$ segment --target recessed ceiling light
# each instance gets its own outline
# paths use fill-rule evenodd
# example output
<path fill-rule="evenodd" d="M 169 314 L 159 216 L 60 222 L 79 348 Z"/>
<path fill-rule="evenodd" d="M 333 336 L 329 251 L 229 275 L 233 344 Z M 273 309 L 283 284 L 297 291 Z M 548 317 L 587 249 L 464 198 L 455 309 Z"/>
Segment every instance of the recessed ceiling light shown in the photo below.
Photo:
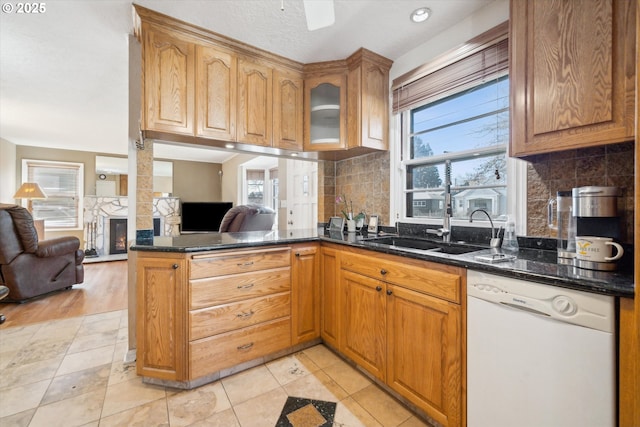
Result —
<path fill-rule="evenodd" d="M 425 7 L 423 7 L 415 10 L 411 13 L 410 18 L 412 22 L 418 23 L 426 21 L 429 17 L 431 13 L 430 9 Z"/>

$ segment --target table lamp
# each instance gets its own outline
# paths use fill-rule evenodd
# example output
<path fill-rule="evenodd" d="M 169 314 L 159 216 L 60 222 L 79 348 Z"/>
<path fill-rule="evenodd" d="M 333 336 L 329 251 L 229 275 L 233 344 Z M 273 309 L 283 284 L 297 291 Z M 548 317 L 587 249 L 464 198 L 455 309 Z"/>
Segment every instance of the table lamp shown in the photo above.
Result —
<path fill-rule="evenodd" d="M 32 209 L 32 199 L 44 199 L 47 197 L 41 187 L 36 183 L 24 182 L 14 195 L 14 199 L 27 199 L 28 203 L 27 208 L 30 213 L 33 214 Z"/>

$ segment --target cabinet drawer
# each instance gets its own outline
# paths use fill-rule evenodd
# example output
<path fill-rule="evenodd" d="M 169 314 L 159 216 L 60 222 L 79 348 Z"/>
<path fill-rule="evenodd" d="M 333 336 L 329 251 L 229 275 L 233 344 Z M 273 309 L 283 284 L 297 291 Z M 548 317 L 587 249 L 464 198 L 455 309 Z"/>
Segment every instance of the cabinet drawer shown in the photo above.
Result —
<path fill-rule="evenodd" d="M 459 303 L 461 298 L 461 275 L 423 267 L 388 260 L 369 257 L 357 254 L 350 254 L 341 258 L 341 268 L 356 272 L 360 274 L 381 280 L 451 301 Z"/>
<path fill-rule="evenodd" d="M 260 251 L 251 251 L 220 254 L 194 255 L 191 260 L 190 271 L 190 279 L 220 276 L 290 266 L 290 252 L 288 248 L 286 249 L 278 248 L 280 249 L 264 249 Z"/>
<path fill-rule="evenodd" d="M 287 317 L 238 330 L 195 341 L 189 343 L 190 363 L 190 378 L 195 379 L 284 349 L 291 345 L 291 332 L 290 317 Z"/>
<path fill-rule="evenodd" d="M 266 296 L 214 307 L 191 311 L 189 315 L 190 335 L 190 340 L 194 340 L 250 326 L 267 321 L 291 315 L 291 302 L 290 291 L 279 294 Z"/>
<path fill-rule="evenodd" d="M 266 295 L 290 290 L 290 267 L 286 267 L 271 270 L 211 278 L 190 280 L 190 309 L 203 308 Z"/>

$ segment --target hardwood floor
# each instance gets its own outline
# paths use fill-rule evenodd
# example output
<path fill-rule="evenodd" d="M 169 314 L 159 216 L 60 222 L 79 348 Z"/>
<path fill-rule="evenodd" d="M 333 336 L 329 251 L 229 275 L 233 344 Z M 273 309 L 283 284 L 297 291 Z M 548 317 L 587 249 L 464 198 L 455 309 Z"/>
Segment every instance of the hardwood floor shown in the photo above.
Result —
<path fill-rule="evenodd" d="M 9 303 L 0 303 L 0 312 L 6 316 L 6 321 L 0 328 L 24 325 L 85 315 L 127 309 L 127 261 L 113 261 L 88 264 L 84 264 L 85 275 L 84 283 L 76 285 L 70 290 L 62 291 L 32 300 L 23 304 Z"/>

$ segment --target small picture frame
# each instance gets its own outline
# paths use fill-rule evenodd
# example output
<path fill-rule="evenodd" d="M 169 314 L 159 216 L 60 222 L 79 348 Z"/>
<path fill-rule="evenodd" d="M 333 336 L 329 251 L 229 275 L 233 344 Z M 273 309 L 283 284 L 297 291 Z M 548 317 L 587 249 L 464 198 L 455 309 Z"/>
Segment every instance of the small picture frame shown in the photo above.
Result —
<path fill-rule="evenodd" d="M 334 216 L 336 217 L 331 217 L 329 223 L 329 231 L 337 231 L 342 232 L 344 228 L 344 218 L 339 216 Z"/>
<path fill-rule="evenodd" d="M 370 215 L 367 230 L 368 233 L 377 234 L 378 232 L 379 215 Z"/>

